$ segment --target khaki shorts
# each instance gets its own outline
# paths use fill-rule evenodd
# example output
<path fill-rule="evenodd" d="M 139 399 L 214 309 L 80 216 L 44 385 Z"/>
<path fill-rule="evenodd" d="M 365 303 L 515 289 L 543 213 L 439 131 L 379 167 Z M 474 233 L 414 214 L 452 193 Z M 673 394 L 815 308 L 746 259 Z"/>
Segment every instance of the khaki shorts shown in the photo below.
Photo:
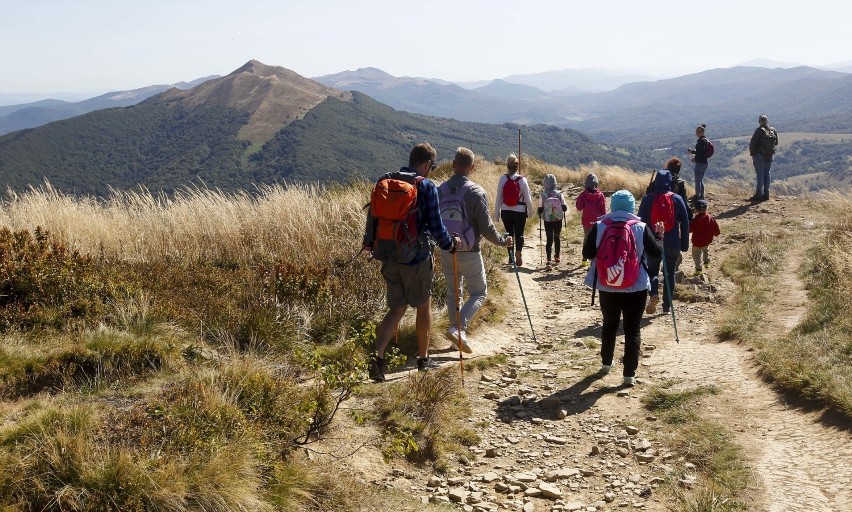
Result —
<path fill-rule="evenodd" d="M 381 271 L 387 286 L 387 303 L 389 308 L 394 309 L 406 306 L 417 307 L 430 299 L 433 276 L 433 264 L 431 256 L 425 260 L 415 265 L 409 265 L 393 263 L 383 265 Z"/>

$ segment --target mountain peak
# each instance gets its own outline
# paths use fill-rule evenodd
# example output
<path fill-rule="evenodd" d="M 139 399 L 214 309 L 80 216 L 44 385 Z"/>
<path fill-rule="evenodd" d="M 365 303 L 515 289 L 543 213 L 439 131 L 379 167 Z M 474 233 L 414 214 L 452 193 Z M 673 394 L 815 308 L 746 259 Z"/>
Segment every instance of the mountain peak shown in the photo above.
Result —
<path fill-rule="evenodd" d="M 168 102 L 179 101 L 192 107 L 205 105 L 231 108 L 249 114 L 249 122 L 240 130 L 239 138 L 257 144 L 266 142 L 279 131 L 330 96 L 340 96 L 350 100 L 351 95 L 311 80 L 283 67 L 268 65 L 253 59 L 226 76 L 208 81 L 188 90 L 172 89 L 158 97 L 156 101 Z"/>
<path fill-rule="evenodd" d="M 281 70 L 290 71 L 280 67 L 267 65 L 257 60 L 252 59 L 231 73 L 229 76 L 243 73 L 247 73 L 259 76 L 270 76 L 276 74 L 277 71 Z"/>

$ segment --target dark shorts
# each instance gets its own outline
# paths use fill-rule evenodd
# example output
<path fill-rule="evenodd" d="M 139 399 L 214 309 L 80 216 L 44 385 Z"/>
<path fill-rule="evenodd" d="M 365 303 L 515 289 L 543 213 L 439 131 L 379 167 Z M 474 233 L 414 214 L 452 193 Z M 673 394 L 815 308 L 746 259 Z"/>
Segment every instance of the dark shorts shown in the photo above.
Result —
<path fill-rule="evenodd" d="M 393 309 L 406 306 L 416 307 L 424 303 L 430 298 L 433 276 L 433 263 L 431 256 L 425 260 L 415 265 L 409 265 L 392 263 L 383 265 L 381 271 L 387 286 L 387 303 L 389 308 Z"/>

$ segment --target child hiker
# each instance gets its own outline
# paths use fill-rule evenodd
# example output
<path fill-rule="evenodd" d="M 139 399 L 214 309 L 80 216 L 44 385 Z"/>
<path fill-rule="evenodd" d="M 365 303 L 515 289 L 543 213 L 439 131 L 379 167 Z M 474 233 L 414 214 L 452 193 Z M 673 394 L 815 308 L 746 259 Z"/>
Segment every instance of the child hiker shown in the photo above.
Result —
<path fill-rule="evenodd" d="M 599 183 L 598 179 L 595 174 L 591 173 L 585 177 L 584 190 L 577 198 L 575 204 L 577 210 L 582 212 L 581 220 L 584 234 L 584 240 L 595 225 L 599 217 L 606 215 L 606 204 L 604 194 L 598 189 Z M 588 266 L 589 262 L 584 256 L 582 262 L 583 266 Z"/>
<path fill-rule="evenodd" d="M 546 242 L 547 270 L 551 270 L 554 263 L 558 264 L 560 261 L 560 253 L 561 243 L 560 236 L 562 224 L 567 207 L 562 192 L 556 189 L 558 185 L 555 175 L 551 174 L 547 174 L 543 179 L 543 191 L 539 199 L 539 204 L 537 210 L 539 217 L 543 219 L 546 238 Z M 555 257 L 551 260 L 552 252 Z"/>
<path fill-rule="evenodd" d="M 704 199 L 700 199 L 695 202 L 696 215 L 690 223 L 690 230 L 692 234 L 692 256 L 695 267 L 695 276 L 703 274 L 702 260 L 703 266 L 709 268 L 710 264 L 709 253 L 709 246 L 712 242 L 714 237 L 720 235 L 720 230 L 716 221 L 713 216 L 707 213 L 708 202 Z"/>

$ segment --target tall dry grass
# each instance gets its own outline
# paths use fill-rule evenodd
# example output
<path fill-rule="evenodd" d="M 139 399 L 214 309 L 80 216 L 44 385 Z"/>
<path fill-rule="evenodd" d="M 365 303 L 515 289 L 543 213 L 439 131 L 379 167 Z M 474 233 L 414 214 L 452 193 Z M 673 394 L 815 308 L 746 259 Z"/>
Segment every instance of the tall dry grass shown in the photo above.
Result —
<path fill-rule="evenodd" d="M 82 198 L 65 194 L 46 184 L 21 194 L 12 194 L 0 205 L 0 223 L 15 229 L 33 229 L 40 226 L 70 247 L 84 253 L 118 260 L 136 262 L 170 261 L 177 262 L 249 262 L 286 256 L 296 261 L 304 262 L 350 252 L 359 246 L 364 216 L 362 209 L 369 190 L 365 185 L 326 188 L 314 185 L 273 185 L 259 187 L 256 194 L 223 192 L 218 190 L 195 188 L 185 189 L 170 197 L 144 192 L 115 192 L 106 199 Z"/>
<path fill-rule="evenodd" d="M 370 184 L 362 183 L 325 187 L 317 185 L 300 184 L 259 186 L 254 193 L 241 192 L 229 193 L 213 189 L 187 188 L 171 196 L 141 191 L 115 191 L 105 199 L 67 195 L 46 183 L 22 193 L 10 193 L 0 204 L 0 224 L 13 230 L 42 228 L 72 249 L 105 259 L 132 262 L 230 262 L 243 263 L 285 258 L 295 262 L 314 262 L 355 253 L 360 246 L 365 214 L 363 207 L 369 200 Z M 588 172 L 597 173 L 603 190 L 630 189 L 638 199 L 644 191 L 646 177 L 623 168 L 593 164 L 571 169 L 544 163 L 533 158 L 525 158 L 522 172 L 530 178 L 534 191 L 540 190 L 541 177 L 548 173 L 554 173 L 562 185 L 581 185 Z M 493 202 L 499 177 L 506 171 L 504 165 L 479 159 L 472 179 L 483 186 Z M 451 165 L 443 164 L 432 177 L 438 184 L 451 175 Z"/>

